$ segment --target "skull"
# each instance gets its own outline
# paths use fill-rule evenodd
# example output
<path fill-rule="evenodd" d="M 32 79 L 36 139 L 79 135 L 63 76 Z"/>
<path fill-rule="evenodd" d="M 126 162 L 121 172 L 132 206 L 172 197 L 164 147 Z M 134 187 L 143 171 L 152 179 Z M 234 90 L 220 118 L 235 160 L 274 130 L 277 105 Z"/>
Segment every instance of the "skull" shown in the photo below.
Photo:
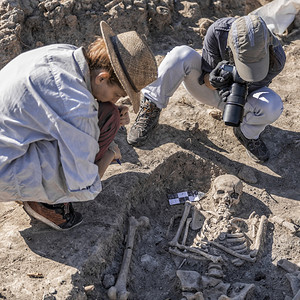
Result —
<path fill-rule="evenodd" d="M 240 199 L 243 189 L 243 185 L 241 180 L 235 176 L 233 175 L 228 174 L 219 176 L 213 182 L 212 192 L 214 203 L 214 204 L 216 211 L 217 211 L 219 207 L 223 207 L 229 209 L 233 206 L 235 206 L 239 203 Z"/>

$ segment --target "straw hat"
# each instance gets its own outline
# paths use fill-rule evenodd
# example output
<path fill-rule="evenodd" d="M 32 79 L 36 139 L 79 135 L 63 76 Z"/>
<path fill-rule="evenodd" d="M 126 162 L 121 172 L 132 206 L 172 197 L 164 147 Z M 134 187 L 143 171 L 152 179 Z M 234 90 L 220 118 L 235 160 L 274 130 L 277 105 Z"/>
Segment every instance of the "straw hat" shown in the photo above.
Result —
<path fill-rule="evenodd" d="M 107 48 L 109 57 L 113 68 L 120 82 L 132 103 L 134 112 L 137 113 L 140 105 L 140 90 L 152 82 L 157 78 L 157 66 L 155 58 L 149 47 L 139 35 L 136 31 L 130 31 L 119 34 L 115 34 L 109 25 L 105 22 L 101 20 L 100 24 L 101 32 Z"/>

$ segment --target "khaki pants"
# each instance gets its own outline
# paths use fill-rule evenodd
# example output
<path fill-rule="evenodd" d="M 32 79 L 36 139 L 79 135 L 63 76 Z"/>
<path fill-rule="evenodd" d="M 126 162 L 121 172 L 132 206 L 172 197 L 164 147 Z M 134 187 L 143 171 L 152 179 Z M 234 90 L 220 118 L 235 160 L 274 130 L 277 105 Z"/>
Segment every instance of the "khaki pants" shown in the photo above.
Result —
<path fill-rule="evenodd" d="M 223 111 L 225 103 L 221 101 L 217 91 L 210 89 L 204 85 L 200 85 L 198 80 L 201 74 L 201 55 L 193 49 L 187 46 L 178 46 L 170 51 L 160 65 L 158 69 L 158 79 L 143 89 L 141 92 L 159 108 L 166 108 L 170 98 L 182 82 L 186 89 L 195 99 L 204 104 L 212 106 L 217 108 Z M 262 87 L 248 95 L 246 103 L 244 107 L 244 115 L 243 120 L 240 126 L 243 133 L 248 139 L 257 139 L 266 126 L 277 120 L 283 111 L 283 104 L 280 96 L 268 87 Z"/>

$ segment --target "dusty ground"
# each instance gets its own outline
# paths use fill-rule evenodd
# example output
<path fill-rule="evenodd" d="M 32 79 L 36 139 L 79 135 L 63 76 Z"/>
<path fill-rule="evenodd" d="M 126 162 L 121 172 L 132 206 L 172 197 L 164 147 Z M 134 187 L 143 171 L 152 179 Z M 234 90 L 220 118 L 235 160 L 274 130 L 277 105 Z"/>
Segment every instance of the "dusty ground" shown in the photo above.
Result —
<path fill-rule="evenodd" d="M 114 283 L 119 271 L 125 245 L 129 216 L 148 216 L 151 226 L 137 231 L 128 284 L 131 300 L 178 300 L 182 298 L 179 281 L 176 274 L 179 264 L 179 259 L 168 252 L 168 243 L 175 235 L 180 218 L 176 218 L 168 238 L 166 235 L 171 217 L 182 213 L 183 205 L 170 206 L 166 194 L 184 191 L 197 190 L 207 193 L 214 177 L 228 172 L 243 179 L 244 189 L 239 216 L 247 218 L 252 211 L 270 218 L 275 215 L 300 226 L 300 191 L 299 184 L 300 132 L 299 68 L 300 50 L 299 34 L 295 30 L 281 39 L 287 53 L 287 63 L 282 73 L 270 85 L 283 98 L 285 109 L 281 117 L 264 132 L 263 137 L 271 152 L 270 160 L 264 164 L 256 164 L 249 159 L 243 148 L 233 136 L 232 129 L 208 115 L 208 107 L 199 104 L 187 94 L 183 87 L 179 88 L 171 99 L 169 106 L 162 112 L 159 124 L 146 145 L 139 149 L 129 146 L 126 141 L 126 132 L 130 126 L 118 134 L 117 141 L 123 151 L 122 165 L 111 165 L 103 181 L 104 191 L 93 201 L 75 204 L 75 208 L 83 213 L 84 219 L 83 225 L 67 233 L 57 232 L 36 221 L 30 219 L 18 204 L 7 202 L 0 204 L 0 299 L 22 300 L 33 299 L 107 299 L 107 289 Z M 144 1 L 104 1 L 101 5 L 96 1 L 1 1 L 1 60 L 3 64 L 19 53 L 42 44 L 57 42 L 71 42 L 79 45 L 89 41 L 93 33 L 99 33 L 98 22 L 103 18 L 119 30 L 135 29 L 146 35 L 158 61 L 175 45 L 188 44 L 201 51 L 201 41 L 198 28 L 200 17 L 208 17 L 212 19 L 227 15 L 243 14 L 246 8 L 244 2 L 226 1 L 209 6 L 202 1 L 149 1 L 148 7 Z M 286 276 L 287 271 L 277 265 L 278 261 L 285 259 L 291 262 L 296 269 L 300 262 L 300 236 L 275 223 L 269 222 L 264 246 L 256 263 L 245 263 L 240 268 L 229 264 L 224 267 L 224 282 L 232 284 L 236 281 L 255 285 L 255 290 L 250 299 L 291 300 L 295 292 Z M 193 270 L 203 274 L 207 271 L 207 263 L 188 260 L 180 269 Z M 132 123 L 135 117 L 130 107 Z"/>

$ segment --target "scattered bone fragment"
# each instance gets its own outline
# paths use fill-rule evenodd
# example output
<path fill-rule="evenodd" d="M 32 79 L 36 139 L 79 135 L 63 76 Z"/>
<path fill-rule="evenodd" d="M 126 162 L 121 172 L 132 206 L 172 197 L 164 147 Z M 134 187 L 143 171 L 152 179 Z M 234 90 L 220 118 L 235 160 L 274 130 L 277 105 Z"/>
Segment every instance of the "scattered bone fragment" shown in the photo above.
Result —
<path fill-rule="evenodd" d="M 295 271 L 300 271 L 300 267 L 286 259 L 281 259 L 277 262 L 277 266 L 278 266 L 282 268 L 286 271 L 290 273 L 297 272 Z"/>
<path fill-rule="evenodd" d="M 127 279 L 132 255 L 135 236 L 136 231 L 138 227 L 149 227 L 149 219 L 144 216 L 140 217 L 138 220 L 134 217 L 132 215 L 129 220 L 129 227 L 127 240 L 126 244 L 126 248 L 123 257 L 123 259 L 120 271 L 115 285 L 111 287 L 108 291 L 108 296 L 110 300 L 127 300 L 130 294 L 127 290 Z"/>
<path fill-rule="evenodd" d="M 300 228 L 296 225 L 290 222 L 289 222 L 282 218 L 278 216 L 273 216 L 271 219 L 271 221 L 276 223 L 290 230 L 292 234 L 296 233 Z"/>
<path fill-rule="evenodd" d="M 106 7 L 104 8 L 109 9 L 121 2 L 121 0 L 113 0 L 111 1 L 104 6 Z"/>
<path fill-rule="evenodd" d="M 89 286 L 84 286 L 84 291 L 87 293 L 92 293 L 90 292 L 94 291 L 95 287 L 94 285 L 87 285 Z"/>

